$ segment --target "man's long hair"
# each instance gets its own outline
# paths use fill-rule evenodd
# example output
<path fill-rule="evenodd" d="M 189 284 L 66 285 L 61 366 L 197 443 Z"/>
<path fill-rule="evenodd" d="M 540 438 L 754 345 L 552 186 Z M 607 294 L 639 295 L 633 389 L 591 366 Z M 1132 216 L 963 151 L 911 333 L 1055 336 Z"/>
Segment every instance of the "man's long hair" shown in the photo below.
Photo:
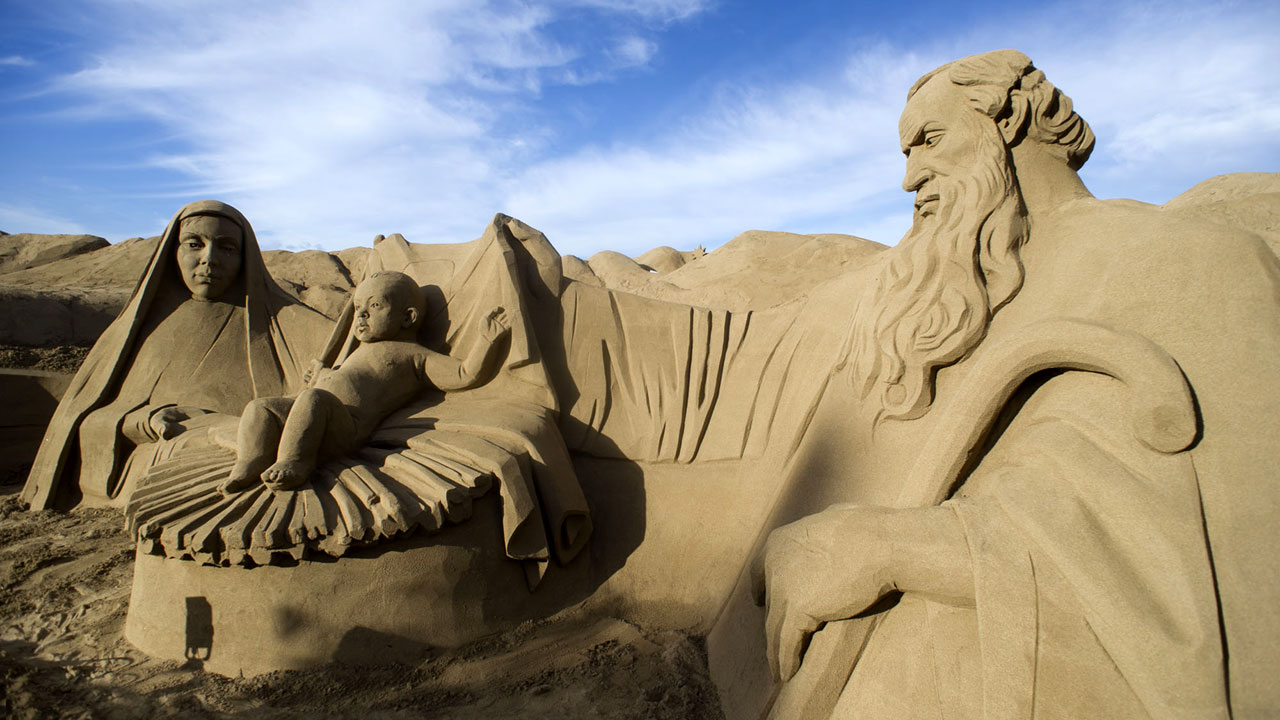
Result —
<path fill-rule="evenodd" d="M 884 253 L 871 285 L 861 294 L 854 308 L 846 362 L 851 365 L 850 380 L 878 404 L 877 419 L 913 419 L 926 413 L 932 404 L 936 371 L 963 358 L 983 339 L 993 313 L 1017 294 L 1024 277 L 1019 252 L 1029 233 L 1027 215 L 1007 147 L 994 125 L 977 140 L 979 164 L 964 177 L 936 178 L 939 191 L 938 214 L 929 220 L 919 217 L 899 245 Z M 957 61 L 925 75 L 912 89 L 907 100 L 930 79 L 944 73 L 947 80 L 965 88 L 972 108 L 997 121 L 1010 115 L 1012 103 L 1027 103 L 1027 119 L 1015 138 L 1050 144 L 1072 168 L 1079 168 L 1093 147 L 1093 136 L 1084 120 L 1072 111 L 1071 102 L 1047 81 L 1023 54 L 1007 49 Z"/>

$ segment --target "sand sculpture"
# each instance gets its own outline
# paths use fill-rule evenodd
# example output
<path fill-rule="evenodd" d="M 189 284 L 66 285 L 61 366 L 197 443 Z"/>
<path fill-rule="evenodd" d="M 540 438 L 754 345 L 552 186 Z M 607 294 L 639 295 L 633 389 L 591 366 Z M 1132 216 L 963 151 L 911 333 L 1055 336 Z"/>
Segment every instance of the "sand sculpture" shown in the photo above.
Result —
<path fill-rule="evenodd" d="M 786 683 L 774 707 L 775 717 L 954 716 L 961 717 L 1258 717 L 1280 708 L 1275 678 L 1280 617 L 1260 609 L 1280 592 L 1276 446 L 1280 339 L 1277 262 L 1258 237 L 1206 223 L 1167 219 L 1153 206 L 1093 199 L 1075 173 L 1093 149 L 1093 135 L 1070 103 L 1020 52 L 1001 51 L 959 60 L 926 75 L 912 89 L 898 128 L 908 163 L 903 188 L 916 195 L 914 228 L 875 270 L 876 281 L 853 308 L 856 326 L 847 376 L 833 380 L 861 403 L 842 408 L 851 455 L 817 460 L 828 472 L 859 484 L 850 505 L 834 506 L 777 529 L 769 536 L 758 581 L 768 606 L 768 654 L 774 675 Z"/>
<path fill-rule="evenodd" d="M 378 272 L 363 281 L 354 291 L 351 344 L 357 347 L 330 369 L 318 364 L 303 377 L 308 387 L 295 397 L 258 398 L 247 405 L 237 427 L 236 464 L 218 490 L 225 495 L 253 487 L 260 482 L 275 491 L 295 489 L 309 480 L 319 459 L 348 454 L 360 448 L 390 413 L 404 406 L 425 388 L 441 391 L 465 390 L 477 384 L 496 344 L 508 331 L 501 307 L 488 314 L 483 342 L 463 362 L 421 346 L 415 338 L 425 308 L 422 290 L 409 276 L 396 272 Z"/>
<path fill-rule="evenodd" d="M 238 413 L 177 398 L 128 397 L 158 421 L 111 485 L 140 544 L 127 635 L 147 652 L 204 658 L 210 670 L 250 673 L 340 659 L 386 659 L 395 643 L 454 644 L 579 603 L 639 622 L 706 634 L 710 666 L 727 717 L 1250 717 L 1280 708 L 1279 617 L 1265 610 L 1280 596 L 1280 499 L 1271 480 L 1280 432 L 1280 263 L 1257 234 L 1192 207 L 1165 208 L 1092 197 L 1076 175 L 1095 143 L 1088 124 L 1022 53 L 1003 50 L 950 63 L 912 87 L 899 127 L 916 212 L 911 232 L 893 249 L 851 237 L 750 232 L 709 256 L 659 251 L 643 263 L 613 257 L 561 258 L 540 232 L 500 214 L 473 243 L 416 246 L 397 235 L 376 239 L 364 275 L 401 271 L 428 293 L 425 317 L 400 340 L 479 363 L 458 392 L 423 391 L 292 489 L 272 478 L 223 495 L 234 467 Z M 144 322 L 175 248 L 180 212 L 129 306 L 95 348 L 49 428 L 61 464 L 84 419 L 122 397 L 155 329 Z M 311 355 L 290 352 L 287 382 L 238 390 L 237 403 L 299 390 L 310 358 L 331 369 L 361 353 L 357 294 Z M 76 500 L 45 458 L 26 491 L 39 507 Z M 244 283 L 269 287 L 244 220 L 231 216 L 244 231 Z M 496 306 L 510 326 L 489 359 L 486 327 Z M 251 358 L 280 356 L 254 334 L 252 292 L 246 292 Z M 737 286 L 759 283 L 758 254 L 767 249 L 775 283 L 749 294 Z M 162 404 L 215 410 L 164 422 Z"/>
<path fill-rule="evenodd" d="M 308 356 L 317 354 L 330 325 L 329 320 L 281 292 L 265 269 L 252 227 L 237 210 L 220 202 L 202 201 L 183 207 L 169 224 L 128 304 L 95 344 L 53 416 L 22 496 L 34 509 L 75 504 L 124 504 L 138 478 L 163 457 L 160 440 L 179 437 L 184 431 L 205 426 L 216 416 L 238 416 L 245 403 L 258 395 L 277 395 L 298 386 Z"/>

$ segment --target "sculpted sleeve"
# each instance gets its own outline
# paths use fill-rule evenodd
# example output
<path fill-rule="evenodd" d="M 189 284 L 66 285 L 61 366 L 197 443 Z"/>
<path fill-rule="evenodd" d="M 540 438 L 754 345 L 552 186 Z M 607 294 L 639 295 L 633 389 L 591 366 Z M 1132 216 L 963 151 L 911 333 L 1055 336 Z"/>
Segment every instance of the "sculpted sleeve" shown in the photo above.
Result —
<path fill-rule="evenodd" d="M 1070 372 L 1047 381 L 1025 404 L 956 498 L 948 502 L 963 522 L 973 561 L 979 634 L 984 670 L 984 705 L 988 717 L 1031 717 L 1037 709 L 1076 707 L 1084 716 L 1108 706 L 1108 714 L 1127 705 L 1134 717 L 1227 717 L 1221 639 L 1214 586 L 1192 453 L 1163 455 L 1141 446 L 1133 437 L 1116 381 L 1093 373 Z"/>

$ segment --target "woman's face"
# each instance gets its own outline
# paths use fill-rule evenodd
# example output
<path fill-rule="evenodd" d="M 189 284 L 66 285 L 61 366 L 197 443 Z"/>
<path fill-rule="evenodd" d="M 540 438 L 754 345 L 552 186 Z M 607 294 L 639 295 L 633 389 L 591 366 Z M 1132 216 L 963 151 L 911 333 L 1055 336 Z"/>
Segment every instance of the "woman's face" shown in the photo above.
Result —
<path fill-rule="evenodd" d="M 230 219 L 214 216 L 193 216 L 181 221 L 176 259 L 184 282 L 196 300 L 211 301 L 218 299 L 233 285 L 241 269 L 243 237 L 240 227 Z"/>

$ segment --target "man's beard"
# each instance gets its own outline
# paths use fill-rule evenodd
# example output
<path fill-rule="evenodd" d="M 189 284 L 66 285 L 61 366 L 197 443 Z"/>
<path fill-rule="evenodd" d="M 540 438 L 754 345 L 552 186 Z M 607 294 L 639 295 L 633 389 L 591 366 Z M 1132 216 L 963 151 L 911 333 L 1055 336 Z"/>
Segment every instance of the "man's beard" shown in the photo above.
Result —
<path fill-rule="evenodd" d="M 913 227 L 896 247 L 886 251 L 872 285 L 862 294 L 854 310 L 848 358 L 852 365 L 851 382 L 860 383 L 863 398 L 875 394 L 879 419 L 913 419 L 926 413 L 932 404 L 936 371 L 961 359 L 984 338 L 992 313 L 1016 295 L 1024 277 L 1018 252 L 1028 233 L 1025 207 L 1002 142 L 984 136 L 977 168 L 964 177 L 936 178 L 930 185 L 938 188 L 937 215 L 928 218 L 917 214 Z"/>

